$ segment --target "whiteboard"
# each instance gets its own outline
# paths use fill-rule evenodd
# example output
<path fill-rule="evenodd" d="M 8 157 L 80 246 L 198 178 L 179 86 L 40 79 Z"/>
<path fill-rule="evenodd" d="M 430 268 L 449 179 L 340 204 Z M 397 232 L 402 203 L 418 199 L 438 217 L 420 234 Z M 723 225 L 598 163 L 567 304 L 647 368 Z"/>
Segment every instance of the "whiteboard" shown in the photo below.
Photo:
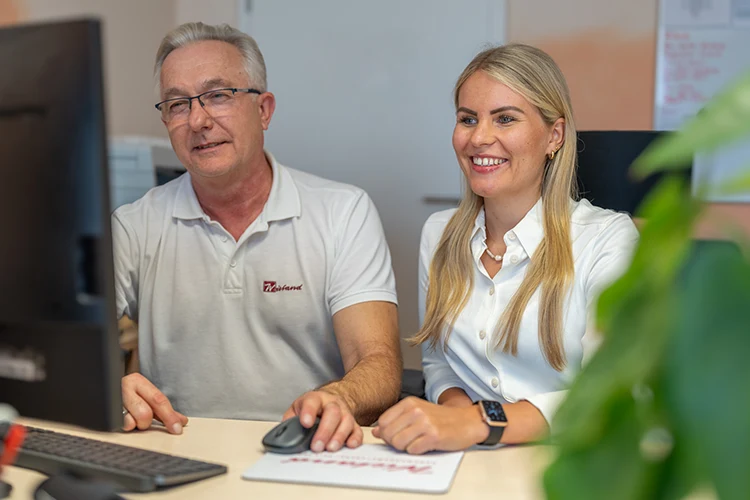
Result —
<path fill-rule="evenodd" d="M 750 69 L 750 0 L 660 0 L 656 78 L 654 127 L 658 130 L 674 130 L 691 118 L 718 92 Z M 693 186 L 696 191 L 702 186 L 716 186 L 735 177 L 750 166 L 750 137 L 711 153 L 696 155 L 693 166 Z M 709 190 L 707 196 L 708 201 L 729 202 L 750 202 L 750 193 L 728 195 Z"/>

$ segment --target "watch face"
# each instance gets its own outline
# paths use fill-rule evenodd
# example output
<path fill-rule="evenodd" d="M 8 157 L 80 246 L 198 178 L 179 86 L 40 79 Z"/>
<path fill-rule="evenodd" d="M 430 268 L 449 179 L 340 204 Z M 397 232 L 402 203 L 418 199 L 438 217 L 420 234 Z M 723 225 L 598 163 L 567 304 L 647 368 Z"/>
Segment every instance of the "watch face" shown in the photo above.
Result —
<path fill-rule="evenodd" d="M 507 422 L 507 419 L 503 410 L 501 403 L 496 401 L 485 401 L 481 401 L 485 412 L 488 418 L 493 422 Z"/>

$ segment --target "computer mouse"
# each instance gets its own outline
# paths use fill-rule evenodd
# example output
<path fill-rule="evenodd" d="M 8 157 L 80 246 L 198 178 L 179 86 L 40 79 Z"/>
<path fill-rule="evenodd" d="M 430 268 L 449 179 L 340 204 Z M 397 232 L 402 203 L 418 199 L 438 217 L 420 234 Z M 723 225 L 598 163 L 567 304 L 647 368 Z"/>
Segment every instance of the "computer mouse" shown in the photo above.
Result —
<path fill-rule="evenodd" d="M 278 424 L 265 435 L 262 441 L 263 446 L 267 452 L 286 454 L 290 454 L 299 453 L 310 449 L 310 444 L 319 424 L 318 418 L 311 428 L 307 428 L 303 427 L 299 420 L 299 416 L 294 416 Z"/>
<path fill-rule="evenodd" d="M 124 500 L 124 498 L 117 494 L 116 487 L 112 484 L 104 482 L 82 479 L 65 474 L 61 474 L 50 477 L 42 482 L 37 488 L 34 494 L 34 500 Z"/>

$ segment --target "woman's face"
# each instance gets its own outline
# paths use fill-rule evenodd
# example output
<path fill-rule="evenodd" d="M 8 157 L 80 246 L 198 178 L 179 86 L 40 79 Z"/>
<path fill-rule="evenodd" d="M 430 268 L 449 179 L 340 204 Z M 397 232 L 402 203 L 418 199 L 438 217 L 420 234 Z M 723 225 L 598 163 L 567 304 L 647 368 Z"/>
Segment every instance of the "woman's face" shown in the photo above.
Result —
<path fill-rule="evenodd" d="M 541 194 L 541 186 L 546 155 L 561 148 L 564 132 L 564 118 L 559 118 L 551 127 L 544 122 L 538 109 L 521 96 L 483 71 L 478 71 L 465 81 L 459 91 L 457 117 L 453 138 L 453 144 L 459 164 L 473 192 L 486 199 L 502 198 L 508 201 L 517 200 L 526 204 L 535 202 Z"/>

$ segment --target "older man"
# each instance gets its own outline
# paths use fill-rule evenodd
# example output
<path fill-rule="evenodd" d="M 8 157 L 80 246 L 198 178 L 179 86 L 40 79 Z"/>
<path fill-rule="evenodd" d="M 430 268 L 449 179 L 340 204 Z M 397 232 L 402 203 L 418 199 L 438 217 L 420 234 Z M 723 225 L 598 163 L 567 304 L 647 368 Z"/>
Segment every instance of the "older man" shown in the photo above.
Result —
<path fill-rule="evenodd" d="M 262 145 L 275 108 L 275 96 L 267 91 L 264 60 L 252 37 L 230 27 L 188 23 L 167 34 L 158 51 L 155 68 L 161 100 L 157 105 L 176 154 L 188 171 L 184 176 L 151 191 L 139 201 L 119 208 L 113 215 L 113 225 L 118 311 L 138 321 L 141 373 L 124 377 L 125 430 L 148 427 L 155 417 L 178 435 L 188 420 L 184 415 L 273 420 L 298 415 L 306 427 L 321 419 L 311 447 L 317 451 L 359 446 L 363 440 L 360 425 L 370 424 L 398 398 L 401 370 L 394 281 L 389 252 L 375 207 L 363 190 L 284 167 Z"/>

